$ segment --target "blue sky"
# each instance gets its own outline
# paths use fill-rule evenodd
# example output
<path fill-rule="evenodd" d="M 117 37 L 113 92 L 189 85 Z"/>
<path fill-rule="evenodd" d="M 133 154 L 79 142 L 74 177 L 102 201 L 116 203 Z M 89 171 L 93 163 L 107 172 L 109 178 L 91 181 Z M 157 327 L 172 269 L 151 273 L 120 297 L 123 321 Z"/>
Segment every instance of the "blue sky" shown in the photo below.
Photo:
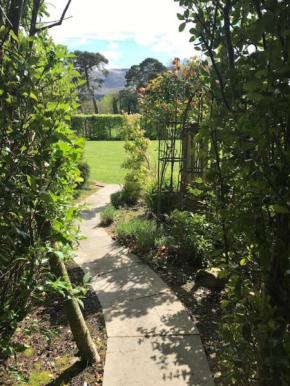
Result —
<path fill-rule="evenodd" d="M 94 52 L 101 52 L 109 61 L 109 68 L 127 68 L 139 63 L 148 57 L 153 57 L 168 65 L 174 57 L 187 58 L 196 54 L 193 49 L 193 44 L 188 42 L 190 36 L 188 32 L 178 33 L 178 27 L 180 23 L 176 16 L 177 12 L 182 12 L 178 4 L 172 0 L 73 0 L 67 13 L 67 17 L 62 26 L 51 29 L 51 34 L 56 42 L 67 45 L 70 50 L 84 50 Z M 50 16 L 49 20 L 58 20 L 67 1 L 68 0 L 52 0 L 48 1 L 55 6 L 49 6 Z"/>

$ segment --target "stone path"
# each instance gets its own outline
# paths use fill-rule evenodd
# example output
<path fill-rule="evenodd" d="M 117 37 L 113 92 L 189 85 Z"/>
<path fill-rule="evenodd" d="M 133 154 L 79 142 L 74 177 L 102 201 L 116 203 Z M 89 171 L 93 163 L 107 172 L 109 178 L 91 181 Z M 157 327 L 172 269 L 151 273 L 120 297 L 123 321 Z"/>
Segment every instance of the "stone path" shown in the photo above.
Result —
<path fill-rule="evenodd" d="M 108 345 L 104 373 L 103 386 L 210 386 L 214 385 L 198 331 L 190 319 L 184 307 L 175 295 L 157 274 L 135 256 L 112 240 L 105 230 L 99 226 L 99 213 L 110 201 L 110 194 L 118 190 L 119 185 L 108 185 L 85 200 L 90 205 L 90 209 L 83 212 L 82 233 L 86 235 L 87 239 L 81 242 L 76 261 L 85 271 L 89 271 L 92 278 L 91 283 L 102 305 L 108 337 Z"/>

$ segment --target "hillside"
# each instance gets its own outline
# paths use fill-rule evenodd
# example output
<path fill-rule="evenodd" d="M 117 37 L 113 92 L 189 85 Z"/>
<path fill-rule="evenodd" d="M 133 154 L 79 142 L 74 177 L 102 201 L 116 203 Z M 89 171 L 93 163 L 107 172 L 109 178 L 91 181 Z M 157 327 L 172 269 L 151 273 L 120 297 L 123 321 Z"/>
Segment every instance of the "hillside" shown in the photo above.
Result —
<path fill-rule="evenodd" d="M 95 94 L 101 96 L 106 95 L 106 94 L 120 91 L 125 85 L 126 81 L 125 79 L 125 75 L 128 70 L 129 69 L 110 69 L 107 77 L 104 77 L 102 73 L 99 71 L 95 71 L 96 78 L 97 77 L 105 79 L 103 85 L 102 89 L 96 90 Z"/>

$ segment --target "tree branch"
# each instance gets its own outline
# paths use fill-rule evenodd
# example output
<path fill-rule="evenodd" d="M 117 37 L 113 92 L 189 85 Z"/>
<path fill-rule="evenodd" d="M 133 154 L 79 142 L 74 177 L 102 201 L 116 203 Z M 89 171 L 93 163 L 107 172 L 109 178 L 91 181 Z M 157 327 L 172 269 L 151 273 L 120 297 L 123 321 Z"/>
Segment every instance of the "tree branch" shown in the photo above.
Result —
<path fill-rule="evenodd" d="M 60 20 L 50 25 L 41 27 L 42 28 L 35 28 L 34 31 L 33 35 L 35 35 L 35 33 L 40 32 L 47 29 L 53 28 L 53 27 L 61 25 L 64 20 L 65 20 L 65 16 L 68 9 L 70 5 L 72 0 L 68 0 L 68 2 L 61 16 Z"/>
<path fill-rule="evenodd" d="M 235 68 L 234 55 L 234 49 L 232 44 L 230 28 L 230 20 L 229 13 L 232 7 L 231 0 L 227 0 L 227 2 L 224 8 L 224 27 L 225 33 L 226 43 L 228 54 L 228 59 L 230 70 L 234 70 Z M 234 102 L 236 98 L 236 93 L 235 88 L 233 84 L 233 77 L 231 73 L 230 77 L 231 89 L 233 100 Z"/>

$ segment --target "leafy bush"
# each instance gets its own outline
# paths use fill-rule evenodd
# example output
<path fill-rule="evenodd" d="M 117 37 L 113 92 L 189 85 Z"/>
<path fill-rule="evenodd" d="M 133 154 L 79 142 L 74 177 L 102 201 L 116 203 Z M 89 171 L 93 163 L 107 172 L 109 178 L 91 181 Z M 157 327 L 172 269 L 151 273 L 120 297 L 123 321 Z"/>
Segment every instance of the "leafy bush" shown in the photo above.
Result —
<path fill-rule="evenodd" d="M 80 177 L 84 180 L 79 182 L 78 181 L 77 188 L 79 189 L 83 189 L 87 184 L 89 180 L 90 174 L 90 167 L 88 163 L 84 161 L 82 161 L 78 164 L 78 168 L 80 171 Z"/>
<path fill-rule="evenodd" d="M 28 314 L 33 298 L 43 301 L 50 290 L 55 290 L 64 294 L 69 290 L 68 281 L 55 280 L 51 272 L 55 259 L 71 254 L 70 249 L 76 239 L 73 222 L 78 212 L 72 205 L 73 192 L 80 173 L 77 166 L 81 158 L 83 140 L 77 138 L 69 126 L 70 114 L 77 108 L 75 88 L 78 84 L 70 55 L 65 47 L 56 45 L 43 33 L 29 36 L 35 28 L 31 14 L 31 3 L 7 1 L 1 6 L 6 8 L 8 16 L 12 11 L 15 28 L 4 24 L 2 18 L 5 13 L 1 8 L 0 17 L 1 22 L 0 43 L 2 48 L 0 58 L 0 104 L 1 108 L 0 121 L 1 132 L 0 151 L 0 278 L 0 307 L 1 311 L 0 324 L 0 356 L 6 356 L 22 348 L 18 344 L 14 345 L 11 338 L 19 322 Z M 34 2 L 35 21 L 41 18 L 45 9 L 44 2 Z M 18 5 L 23 3 L 23 9 Z"/>
<path fill-rule="evenodd" d="M 128 221 L 121 222 L 117 224 L 116 230 L 116 234 L 119 240 L 123 242 L 127 243 L 131 241 L 135 242 L 138 250 L 141 254 L 147 253 L 155 247 L 155 242 L 158 237 L 159 231 L 156 222 L 151 220 L 143 219 L 139 218 L 135 218 Z"/>
<path fill-rule="evenodd" d="M 144 202 L 148 210 L 155 214 L 159 213 L 158 212 L 158 203 L 159 199 L 158 184 L 157 180 L 154 178 L 149 180 L 145 186 L 143 198 L 144 198 Z M 169 188 L 169 181 L 166 179 L 161 189 L 160 196 L 160 214 L 169 214 L 174 206 L 174 202 L 176 201 L 176 196 L 171 196 Z"/>
<path fill-rule="evenodd" d="M 100 225 L 103 226 L 108 226 L 114 222 L 116 215 L 117 212 L 114 206 L 112 205 L 108 205 L 102 212 L 101 210 L 100 217 L 101 220 Z"/>
<path fill-rule="evenodd" d="M 112 205 L 116 208 L 118 208 L 126 206 L 132 206 L 137 204 L 139 197 L 140 199 L 141 189 L 139 185 L 139 184 L 134 181 L 133 177 L 132 175 L 131 179 L 129 174 L 128 173 L 125 177 L 125 182 L 124 186 L 122 190 L 114 193 L 111 196 L 111 201 Z"/>
<path fill-rule="evenodd" d="M 207 222 L 204 215 L 195 214 L 185 211 L 174 210 L 170 216 L 166 229 L 167 239 L 167 246 L 174 250 L 179 255 L 188 260 L 194 264 L 199 265 L 205 260 L 206 256 L 210 256 L 213 250 L 213 239 L 212 234 L 213 230 L 213 226 Z"/>
<path fill-rule="evenodd" d="M 132 206 L 136 204 L 138 202 L 133 198 L 135 197 L 131 195 L 129 190 L 125 190 L 124 187 L 121 191 L 113 193 L 111 196 L 111 204 L 117 209 L 121 207 L 128 206 Z"/>

